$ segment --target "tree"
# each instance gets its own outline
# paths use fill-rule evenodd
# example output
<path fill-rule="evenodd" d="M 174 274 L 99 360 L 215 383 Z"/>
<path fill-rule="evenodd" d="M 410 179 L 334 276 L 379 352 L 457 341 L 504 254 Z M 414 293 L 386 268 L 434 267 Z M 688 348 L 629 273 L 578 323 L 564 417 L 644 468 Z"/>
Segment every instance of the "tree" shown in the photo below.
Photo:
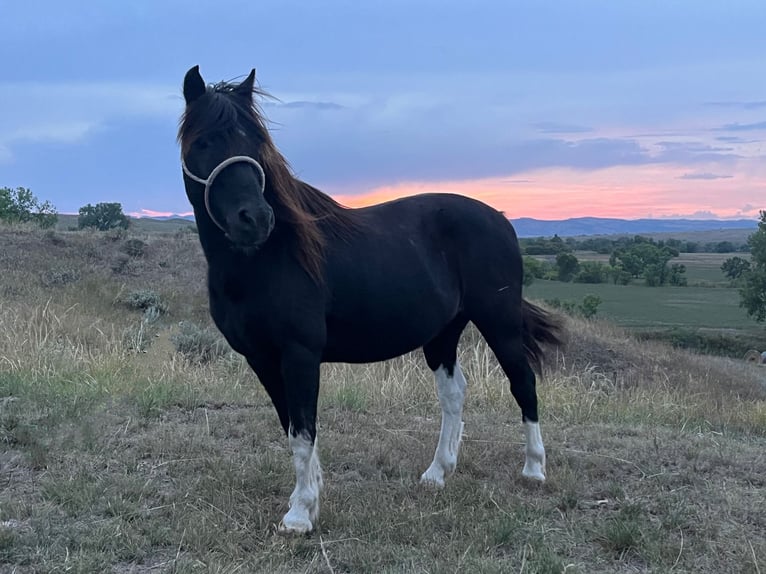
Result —
<path fill-rule="evenodd" d="M 751 255 L 750 268 L 742 274 L 743 283 L 740 289 L 740 306 L 745 308 L 749 316 L 760 322 L 766 321 L 766 211 L 760 211 L 760 220 L 757 231 L 748 237 L 748 243 Z"/>
<path fill-rule="evenodd" d="M 632 245 L 615 249 L 610 258 L 610 264 L 616 269 L 618 274 L 622 272 L 628 273 L 632 277 L 644 277 L 647 286 L 660 286 L 666 284 L 672 275 L 676 276 L 675 284 L 681 285 L 680 274 L 685 272 L 684 266 L 676 267 L 672 272 L 667 263 L 674 257 L 678 257 L 679 253 L 676 249 L 667 245 L 661 246 L 649 239 L 637 236 Z"/>
<path fill-rule="evenodd" d="M 127 229 L 130 223 L 128 217 L 124 214 L 120 203 L 99 203 L 95 205 L 87 204 L 79 209 L 78 224 L 78 229 L 91 228 L 95 228 L 101 231 L 106 231 L 110 229 L 117 228 Z"/>
<path fill-rule="evenodd" d="M 523 256 L 523 285 L 528 286 L 532 284 L 536 278 L 543 278 L 544 273 L 543 263 L 534 257 L 528 256 Z"/>
<path fill-rule="evenodd" d="M 579 267 L 579 261 L 572 253 L 559 253 L 556 258 L 556 265 L 558 272 L 558 280 L 567 282 L 571 281 L 575 274 L 576 274 Z"/>
<path fill-rule="evenodd" d="M 721 269 L 726 277 L 735 281 L 739 279 L 750 270 L 750 262 L 747 260 L 737 256 L 729 258 L 721 265 Z"/>
<path fill-rule="evenodd" d="M 40 203 L 37 197 L 28 188 L 20 187 L 13 189 L 4 186 L 0 191 L 0 219 L 9 223 L 19 223 L 32 222 L 43 228 L 50 228 L 55 226 L 58 220 L 57 210 L 48 200 Z"/>
<path fill-rule="evenodd" d="M 588 283 L 593 284 L 606 282 L 610 276 L 611 268 L 598 261 L 584 261 L 580 263 L 579 270 L 575 276 L 573 281 L 580 283 Z"/>

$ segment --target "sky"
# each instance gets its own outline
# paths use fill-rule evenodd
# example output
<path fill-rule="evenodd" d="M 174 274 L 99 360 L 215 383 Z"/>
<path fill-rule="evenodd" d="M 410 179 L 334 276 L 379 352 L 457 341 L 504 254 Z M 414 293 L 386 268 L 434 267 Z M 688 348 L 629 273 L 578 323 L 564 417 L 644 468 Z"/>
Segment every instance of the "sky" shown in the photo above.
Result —
<path fill-rule="evenodd" d="M 241 80 L 255 67 L 258 84 L 277 99 L 262 103 L 276 143 L 299 177 L 352 207 L 408 195 L 433 191 L 456 192 L 481 199 L 510 216 L 552 219 L 585 216 L 622 217 L 755 218 L 766 203 L 766 1 L 604 0 L 515 1 L 491 0 L 261 0 L 204 2 L 197 0 L 68 0 L 0 0 L 0 186 L 29 188 L 40 200 L 50 200 L 61 213 L 75 213 L 84 204 L 117 200 L 131 214 L 189 213 L 175 135 L 183 104 L 181 85 L 186 70 L 197 64 L 205 81 Z"/>

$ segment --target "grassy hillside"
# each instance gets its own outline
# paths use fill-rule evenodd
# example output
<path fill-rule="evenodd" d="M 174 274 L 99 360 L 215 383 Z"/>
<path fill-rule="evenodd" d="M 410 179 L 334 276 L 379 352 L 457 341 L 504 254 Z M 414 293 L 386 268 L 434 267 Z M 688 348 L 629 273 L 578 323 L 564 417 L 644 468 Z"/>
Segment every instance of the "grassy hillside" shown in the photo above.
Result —
<path fill-rule="evenodd" d="M 419 353 L 377 365 L 325 365 L 321 395 L 319 442 L 325 477 L 319 532 L 307 537 L 286 538 L 274 533 L 293 486 L 292 462 L 270 401 L 242 360 L 222 347 L 208 328 L 202 256 L 193 233 L 141 235 L 142 247 L 123 238 L 92 234 L 0 229 L 0 549 L 0 572 L 386 572 L 761 572 L 766 564 L 766 369 L 731 360 L 698 356 L 651 343 L 641 344 L 619 328 L 606 323 L 569 320 L 570 345 L 554 357 L 539 386 L 543 435 L 548 449 L 548 483 L 539 485 L 522 480 L 523 451 L 519 412 L 492 354 L 472 329 L 461 343 L 461 358 L 469 384 L 464 438 L 457 472 L 439 493 L 419 486 L 416 481 L 431 459 L 440 427 L 432 377 Z"/>
<path fill-rule="evenodd" d="M 161 220 L 146 218 L 138 218 L 130 217 L 131 229 L 132 233 L 171 233 L 181 229 L 190 228 L 194 226 L 194 222 L 179 218 L 165 220 Z M 78 216 L 75 214 L 59 214 L 56 230 L 61 231 L 66 231 L 77 228 L 78 224 Z"/>

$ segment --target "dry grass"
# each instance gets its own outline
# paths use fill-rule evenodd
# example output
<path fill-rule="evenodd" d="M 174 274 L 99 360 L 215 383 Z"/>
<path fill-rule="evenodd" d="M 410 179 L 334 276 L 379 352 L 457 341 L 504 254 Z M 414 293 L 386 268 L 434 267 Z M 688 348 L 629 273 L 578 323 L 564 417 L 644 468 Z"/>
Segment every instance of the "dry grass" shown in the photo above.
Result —
<path fill-rule="evenodd" d="M 206 324 L 203 271 L 195 238 L 146 236 L 146 252 L 133 263 L 131 274 L 114 273 L 110 263 L 121 254 L 119 242 L 107 243 L 92 234 L 58 233 L 55 243 L 47 234 L 1 231 L 0 236 L 0 290 L 0 392 L 0 572 L 278 572 L 527 572 L 762 572 L 766 566 L 766 370 L 746 364 L 691 355 L 659 345 L 638 344 L 624 332 L 606 324 L 574 323 L 569 347 L 557 356 L 539 387 L 543 433 L 548 449 L 548 482 L 541 486 L 524 481 L 520 415 L 491 352 L 472 329 L 464 336 L 460 353 L 470 388 L 465 414 L 466 432 L 457 471 L 442 492 L 421 488 L 416 481 L 431 459 L 440 425 L 431 373 L 418 353 L 382 364 L 362 366 L 325 365 L 320 408 L 320 445 L 326 483 L 318 532 L 308 537 L 286 538 L 274 533 L 292 487 L 291 459 L 269 400 L 241 359 L 228 353 L 204 364 L 185 360 L 171 342 L 180 320 Z M 151 288 L 168 302 L 169 313 L 144 327 L 145 344 L 139 349 L 124 334 L 142 328 L 143 315 L 118 303 L 125 292 Z M 57 266 L 78 270 L 70 283 L 42 282 L 40 274 Z"/>

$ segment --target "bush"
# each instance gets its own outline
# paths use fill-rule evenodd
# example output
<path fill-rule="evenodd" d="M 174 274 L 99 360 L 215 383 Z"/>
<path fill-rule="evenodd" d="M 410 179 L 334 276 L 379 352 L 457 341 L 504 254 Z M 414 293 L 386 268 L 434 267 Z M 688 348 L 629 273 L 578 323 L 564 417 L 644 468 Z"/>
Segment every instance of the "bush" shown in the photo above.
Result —
<path fill-rule="evenodd" d="M 156 313 L 160 315 L 164 314 L 168 311 L 168 307 L 159 294 L 152 290 L 138 290 L 130 293 L 120 300 L 123 304 L 132 309 L 141 310 L 148 314 L 152 314 Z"/>
<path fill-rule="evenodd" d="M 118 275 L 132 275 L 136 274 L 136 267 L 133 260 L 126 255 L 121 255 L 116 258 L 111 265 L 112 272 Z"/>
<path fill-rule="evenodd" d="M 44 237 L 45 240 L 53 245 L 62 246 L 66 244 L 66 240 L 62 236 L 57 234 L 54 230 L 50 229 L 45 232 Z"/>
<path fill-rule="evenodd" d="M 230 351 L 228 344 L 217 332 L 210 328 L 203 328 L 193 323 L 183 322 L 180 326 L 180 330 L 171 337 L 177 352 L 184 356 L 190 363 L 205 364 L 227 355 Z"/>
<path fill-rule="evenodd" d="M 602 302 L 602 299 L 596 295 L 591 294 L 587 294 L 580 303 L 573 301 L 563 301 L 557 298 L 544 300 L 546 304 L 556 309 L 559 309 L 572 316 L 580 316 L 584 318 L 589 319 L 593 317 L 597 314 L 598 308 Z"/>
<path fill-rule="evenodd" d="M 52 287 L 68 285 L 77 281 L 80 279 L 80 273 L 78 270 L 69 268 L 64 268 L 62 269 L 49 269 L 42 273 L 41 278 L 41 283 L 46 287 Z"/>
<path fill-rule="evenodd" d="M 121 250 L 129 256 L 137 258 L 142 257 L 145 253 L 146 248 L 147 244 L 143 241 L 139 239 L 134 238 L 128 240 L 122 245 Z"/>

